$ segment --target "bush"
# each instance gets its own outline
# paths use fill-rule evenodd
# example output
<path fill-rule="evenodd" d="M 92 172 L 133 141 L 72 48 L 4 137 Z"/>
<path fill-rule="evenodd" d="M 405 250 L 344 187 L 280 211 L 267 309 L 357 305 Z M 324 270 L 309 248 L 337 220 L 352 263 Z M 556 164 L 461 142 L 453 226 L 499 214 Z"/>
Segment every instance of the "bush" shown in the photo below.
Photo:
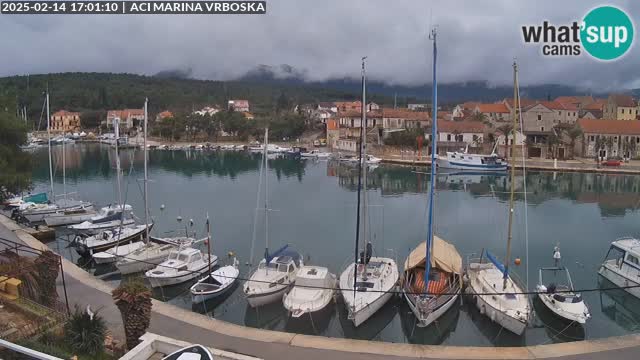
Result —
<path fill-rule="evenodd" d="M 65 338 L 74 351 L 86 354 L 94 354 L 104 352 L 104 343 L 106 332 L 106 324 L 102 317 L 97 314 L 89 315 L 86 311 L 82 311 L 76 306 L 74 312 L 69 319 L 64 328 Z"/>

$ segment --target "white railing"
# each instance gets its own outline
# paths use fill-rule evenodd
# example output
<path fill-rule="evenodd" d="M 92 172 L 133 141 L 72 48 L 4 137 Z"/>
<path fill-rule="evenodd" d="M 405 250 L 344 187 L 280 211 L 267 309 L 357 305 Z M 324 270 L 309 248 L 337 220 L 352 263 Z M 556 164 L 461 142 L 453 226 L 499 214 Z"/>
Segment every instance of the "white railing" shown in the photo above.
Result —
<path fill-rule="evenodd" d="M 63 359 L 39 352 L 19 345 L 0 339 L 0 346 L 11 350 L 15 352 L 23 354 L 35 359 L 44 360 L 63 360 Z"/>

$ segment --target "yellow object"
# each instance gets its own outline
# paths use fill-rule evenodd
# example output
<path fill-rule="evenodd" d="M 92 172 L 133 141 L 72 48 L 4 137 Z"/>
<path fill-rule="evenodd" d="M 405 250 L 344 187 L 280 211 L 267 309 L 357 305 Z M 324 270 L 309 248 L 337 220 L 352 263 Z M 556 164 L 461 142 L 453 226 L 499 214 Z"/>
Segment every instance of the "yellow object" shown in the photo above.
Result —
<path fill-rule="evenodd" d="M 433 246 L 431 260 L 431 266 L 442 270 L 446 272 L 462 274 L 462 259 L 455 246 L 436 236 L 433 236 Z M 418 266 L 424 265 L 426 260 L 426 242 L 422 242 L 412 251 L 405 262 L 405 271 L 406 271 Z"/>
<path fill-rule="evenodd" d="M 12 278 L 8 278 L 4 276 L 0 276 L 0 291 L 2 296 L 8 299 L 13 300 L 19 298 L 19 286 L 21 285 L 22 281 L 18 279 Z"/>

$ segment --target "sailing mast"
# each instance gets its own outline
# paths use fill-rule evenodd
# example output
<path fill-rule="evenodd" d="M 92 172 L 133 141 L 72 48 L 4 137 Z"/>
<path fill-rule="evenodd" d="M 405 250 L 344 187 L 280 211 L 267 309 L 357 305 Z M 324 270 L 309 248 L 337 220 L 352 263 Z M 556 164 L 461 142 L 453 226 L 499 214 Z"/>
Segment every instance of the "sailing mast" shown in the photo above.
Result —
<path fill-rule="evenodd" d="M 510 193 L 509 210 L 508 233 L 506 256 L 504 265 L 505 269 L 503 276 L 503 290 L 506 289 L 511 252 L 512 231 L 514 206 L 515 182 L 515 163 L 511 162 L 510 179 Z M 514 110 L 512 134 L 511 154 L 511 158 L 514 159 L 516 147 L 516 131 L 518 123 L 517 121 L 519 105 L 519 98 L 517 90 L 518 85 L 517 80 L 517 64 L 514 60 L 513 66 L 514 72 Z"/>
<path fill-rule="evenodd" d="M 115 138 L 115 154 L 117 177 L 117 186 L 118 200 L 118 204 L 122 206 L 123 214 L 124 216 L 124 206 L 122 203 L 121 179 L 121 167 L 119 155 L 119 144 L 120 132 L 119 127 L 120 123 L 119 118 L 114 118 Z"/>
<path fill-rule="evenodd" d="M 265 174 L 265 201 L 264 205 L 265 217 L 265 259 L 268 259 L 269 234 L 268 219 L 268 179 L 268 161 L 267 157 L 268 137 L 268 128 L 269 127 L 265 128 L 265 133 L 263 154 Z M 268 272 L 268 265 L 266 268 Z"/>
<path fill-rule="evenodd" d="M 364 149 L 364 137 L 363 124 L 366 118 L 365 111 L 365 105 L 361 107 L 362 116 L 361 121 L 360 145 L 358 149 L 359 154 L 358 175 L 357 202 L 356 232 L 354 259 L 353 281 L 354 301 L 355 297 L 357 278 L 358 256 L 359 247 L 360 229 L 360 212 L 362 183 L 363 165 L 367 163 L 362 161 L 366 152 Z M 365 61 L 366 57 L 362 57 L 362 104 L 365 103 Z M 365 169 L 364 173 L 366 173 Z"/>
<path fill-rule="evenodd" d="M 148 164 L 147 133 L 148 111 L 148 98 L 145 98 L 144 109 L 144 125 L 143 123 L 144 131 L 143 143 L 144 163 L 144 200 L 145 222 L 145 240 L 148 245 L 149 242 L 149 233 L 148 220 L 149 216 L 148 205 L 148 189 L 147 185 L 148 181 Z"/>
<path fill-rule="evenodd" d="M 368 256 L 367 251 L 367 245 L 368 241 L 367 236 L 368 209 L 367 200 L 367 173 L 368 171 L 366 149 L 367 139 L 367 123 L 366 100 L 366 78 L 365 61 L 367 58 L 366 56 L 362 58 L 362 96 L 361 113 L 362 117 L 361 121 L 362 135 L 362 152 L 360 160 L 362 163 L 362 176 L 363 188 L 362 193 L 363 197 L 362 201 L 363 207 L 362 213 L 363 221 L 362 219 L 363 225 L 362 236 L 365 254 L 364 259 L 365 266 L 367 262 L 366 260 Z"/>
<path fill-rule="evenodd" d="M 437 58 L 437 45 L 436 43 L 437 33 L 435 28 L 433 28 L 429 37 L 429 39 L 433 40 L 433 65 L 432 94 L 432 123 L 431 146 L 431 175 L 429 193 L 428 227 L 425 261 L 425 272 L 424 276 L 425 284 L 428 284 L 431 267 L 431 263 L 430 259 L 432 251 L 433 237 L 433 213 L 435 198 L 436 167 L 437 141 L 437 76 L 436 72 Z"/>
<path fill-rule="evenodd" d="M 49 157 L 49 163 L 50 183 L 51 199 L 55 202 L 54 186 L 53 175 L 52 156 L 51 139 L 51 135 L 50 126 L 51 128 L 50 119 L 50 99 L 48 85 L 47 83 L 46 98 L 47 120 L 48 149 Z"/>

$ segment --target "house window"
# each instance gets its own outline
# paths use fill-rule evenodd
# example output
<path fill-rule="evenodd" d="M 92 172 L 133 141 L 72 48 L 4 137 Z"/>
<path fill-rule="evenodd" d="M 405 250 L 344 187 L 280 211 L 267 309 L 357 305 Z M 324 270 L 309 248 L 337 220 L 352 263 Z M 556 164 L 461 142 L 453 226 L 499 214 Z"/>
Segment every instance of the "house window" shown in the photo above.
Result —
<path fill-rule="evenodd" d="M 477 135 L 473 135 L 472 140 L 473 138 L 474 143 L 475 142 L 478 140 L 478 136 Z"/>
<path fill-rule="evenodd" d="M 544 132 L 544 127 L 541 127 L 541 132 Z"/>
<path fill-rule="evenodd" d="M 640 143 L 640 137 L 636 137 L 636 143 Z"/>
<path fill-rule="evenodd" d="M 447 134 L 447 141 L 451 141 L 451 134 Z"/>
<path fill-rule="evenodd" d="M 624 114 L 624 109 L 621 109 L 621 113 Z"/>
<path fill-rule="evenodd" d="M 561 111 L 558 111 L 558 115 L 561 115 Z"/>
<path fill-rule="evenodd" d="M 590 137 L 589 135 L 589 139 L 592 143 L 595 139 L 595 138 L 592 134 Z"/>
<path fill-rule="evenodd" d="M 540 115 L 541 114 L 537 115 L 537 120 L 540 121 L 542 120 L 542 116 Z"/>

